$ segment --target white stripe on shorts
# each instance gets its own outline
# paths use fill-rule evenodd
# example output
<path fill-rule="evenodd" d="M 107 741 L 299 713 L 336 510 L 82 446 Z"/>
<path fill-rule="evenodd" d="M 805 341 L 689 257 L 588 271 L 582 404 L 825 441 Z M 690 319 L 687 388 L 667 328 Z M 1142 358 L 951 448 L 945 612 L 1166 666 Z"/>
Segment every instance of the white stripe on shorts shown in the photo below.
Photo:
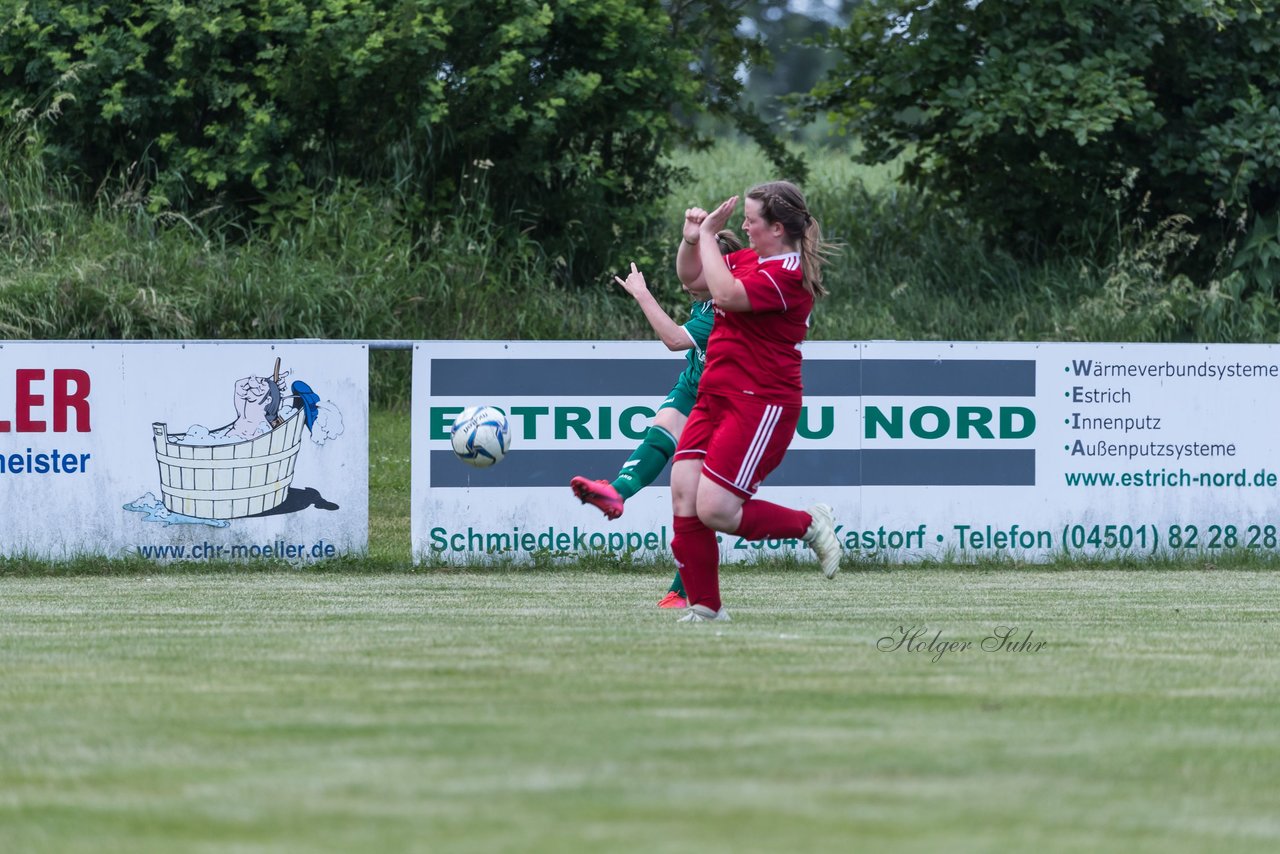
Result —
<path fill-rule="evenodd" d="M 751 485 L 755 479 L 755 471 L 770 440 L 782 412 L 782 406 L 767 405 L 756 432 L 750 444 L 740 469 L 734 480 L 734 486 L 744 491 L 750 491 Z"/>

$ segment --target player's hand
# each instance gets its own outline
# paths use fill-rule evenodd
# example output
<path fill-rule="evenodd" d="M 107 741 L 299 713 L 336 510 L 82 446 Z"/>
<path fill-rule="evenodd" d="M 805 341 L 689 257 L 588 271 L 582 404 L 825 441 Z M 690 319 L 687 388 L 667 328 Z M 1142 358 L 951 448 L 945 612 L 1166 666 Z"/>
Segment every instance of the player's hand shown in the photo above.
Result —
<path fill-rule="evenodd" d="M 739 197 L 735 195 L 725 201 L 703 219 L 700 225 L 701 232 L 706 234 L 715 235 L 724 228 L 737 205 Z"/>
<path fill-rule="evenodd" d="M 627 293 L 635 297 L 643 293 L 647 292 L 647 284 L 643 275 L 638 269 L 633 261 L 631 267 L 631 272 L 625 280 L 619 277 L 615 276 L 615 281 L 627 291 Z"/>

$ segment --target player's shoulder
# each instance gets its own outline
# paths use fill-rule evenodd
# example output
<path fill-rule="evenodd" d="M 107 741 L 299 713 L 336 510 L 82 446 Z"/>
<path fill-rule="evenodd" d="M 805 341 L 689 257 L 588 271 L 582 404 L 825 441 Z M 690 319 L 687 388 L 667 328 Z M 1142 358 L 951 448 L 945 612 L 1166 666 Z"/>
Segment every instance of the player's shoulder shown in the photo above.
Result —
<path fill-rule="evenodd" d="M 788 252 L 766 258 L 759 259 L 758 263 L 761 269 L 781 270 L 794 275 L 802 275 L 800 252 Z"/>
<path fill-rule="evenodd" d="M 705 299 L 692 304 L 690 308 L 690 322 L 713 318 L 714 314 L 714 304 L 712 299 Z"/>
<path fill-rule="evenodd" d="M 774 285 L 789 291 L 803 288 L 803 271 L 799 253 L 792 252 L 766 258 L 761 260 L 756 270 L 757 274 L 767 277 Z"/>

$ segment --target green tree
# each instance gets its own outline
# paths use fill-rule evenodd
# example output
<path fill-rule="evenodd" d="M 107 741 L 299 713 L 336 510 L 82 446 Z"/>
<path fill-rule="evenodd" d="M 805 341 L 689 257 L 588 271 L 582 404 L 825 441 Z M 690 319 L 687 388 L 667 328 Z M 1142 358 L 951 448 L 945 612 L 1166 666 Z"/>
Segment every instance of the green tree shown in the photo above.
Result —
<path fill-rule="evenodd" d="M 738 66 L 766 61 L 761 41 L 737 31 L 742 3 L 675 0 L 198 0 L 71 0 L 61 3 L 0 0 L 0 121 L 15 119 L 36 101 L 57 89 L 62 116 L 44 130 L 54 172 L 74 175 L 89 188 L 123 175 L 144 186 L 152 203 L 190 209 L 213 203 L 272 222 L 307 213 L 316 191 L 337 178 L 385 182 L 399 190 L 409 215 L 429 222 L 482 195 L 499 217 L 534 236 L 572 272 L 575 254 L 597 253 L 666 192 L 673 173 L 662 156 L 681 139 L 694 141 L 678 117 L 714 113 L 737 120 L 766 146 L 772 142 L 768 127 L 753 127 L 739 105 Z"/>
<path fill-rule="evenodd" d="M 1007 245 L 1037 250 L 1064 240 L 1074 250 L 1091 244 L 1090 229 L 1119 202 L 1122 217 L 1189 215 L 1202 262 L 1212 265 L 1239 234 L 1240 224 L 1275 212 L 1280 199 L 1280 23 L 1273 3 L 1215 0 L 980 0 L 940 0 L 930 3 L 866 0 L 830 41 L 841 62 L 811 93 L 809 109 L 827 112 L 863 143 L 862 158 L 874 163 L 904 157 L 906 179 L 967 213 Z M 1262 239 L 1274 240 L 1274 230 L 1261 229 Z"/>

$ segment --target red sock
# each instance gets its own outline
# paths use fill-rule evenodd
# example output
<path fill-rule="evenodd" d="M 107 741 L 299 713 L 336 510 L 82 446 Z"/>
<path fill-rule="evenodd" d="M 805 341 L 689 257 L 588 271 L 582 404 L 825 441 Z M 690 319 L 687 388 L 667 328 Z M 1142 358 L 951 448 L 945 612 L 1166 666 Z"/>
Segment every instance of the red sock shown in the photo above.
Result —
<path fill-rule="evenodd" d="M 802 537 L 812 521 L 812 517 L 806 512 L 789 508 L 758 499 L 749 499 L 742 506 L 742 518 L 736 534 L 748 540 L 777 539 L 792 539 Z"/>
<path fill-rule="evenodd" d="M 690 606 L 698 604 L 719 612 L 721 605 L 718 577 L 719 548 L 714 531 L 708 528 L 695 516 L 687 517 L 675 516 L 673 520 L 673 534 L 671 546 L 686 592 L 686 598 Z"/>

